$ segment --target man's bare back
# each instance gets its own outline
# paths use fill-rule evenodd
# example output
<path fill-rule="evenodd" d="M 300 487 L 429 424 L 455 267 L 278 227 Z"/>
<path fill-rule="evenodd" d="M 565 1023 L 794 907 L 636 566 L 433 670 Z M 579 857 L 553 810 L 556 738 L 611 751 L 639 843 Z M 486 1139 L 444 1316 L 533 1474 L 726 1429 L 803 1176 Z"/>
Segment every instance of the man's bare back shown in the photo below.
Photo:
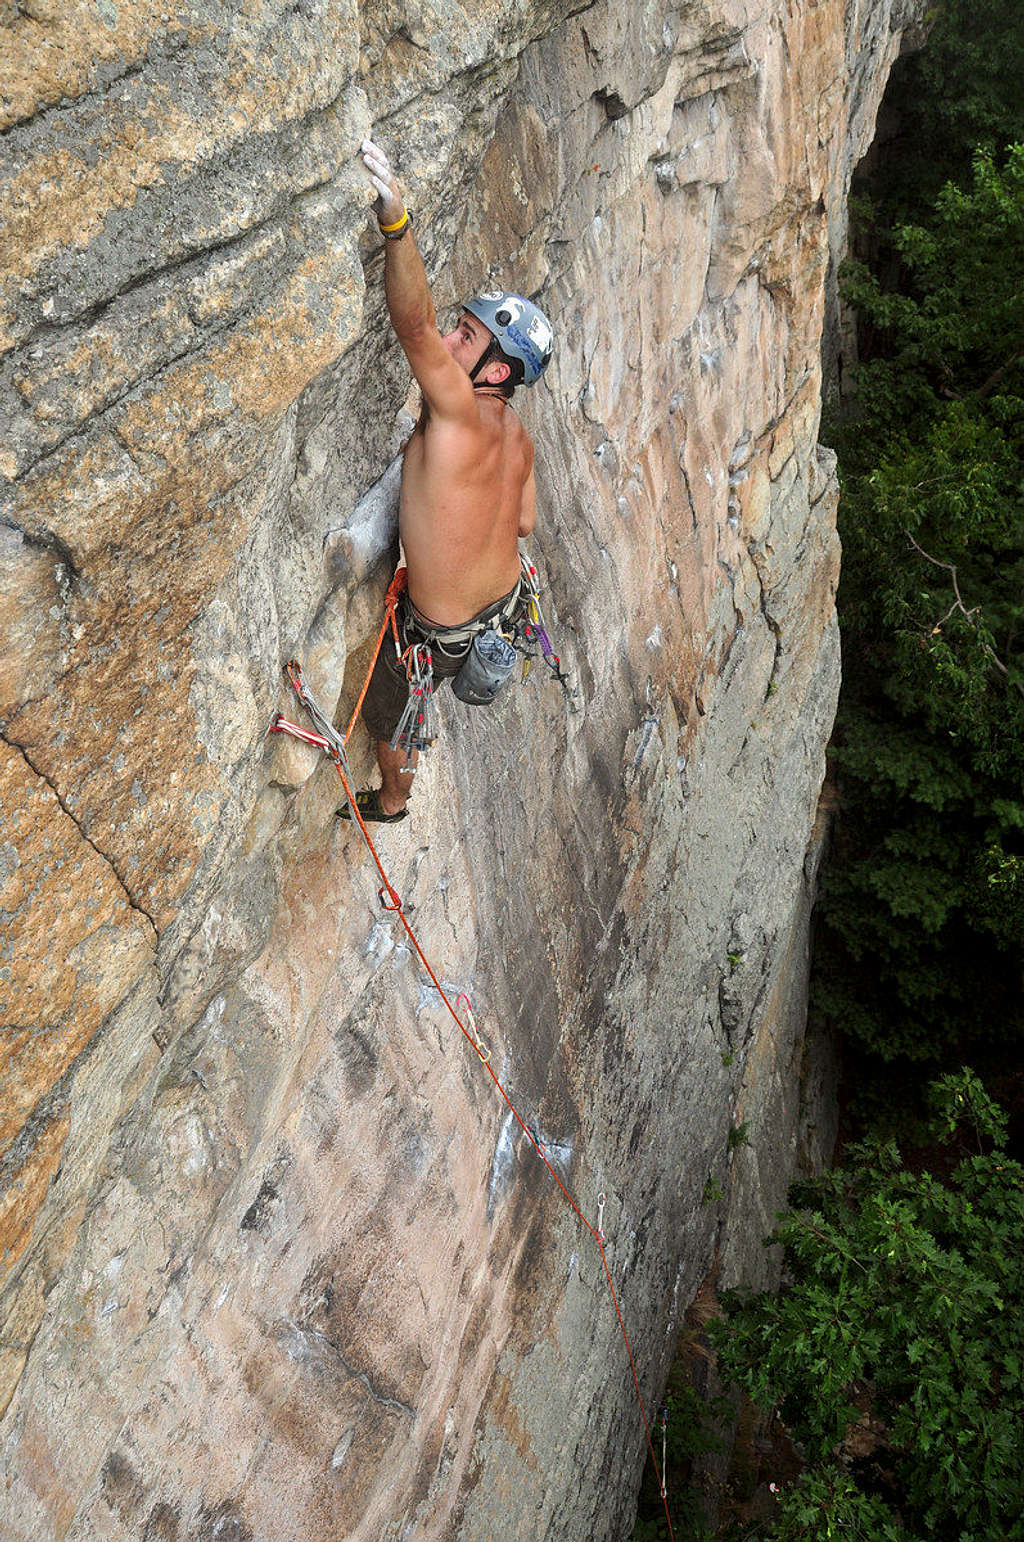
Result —
<path fill-rule="evenodd" d="M 404 455 L 400 511 L 400 531 L 407 562 L 410 600 L 421 613 L 441 625 L 458 625 L 513 589 L 521 573 L 517 542 L 532 526 L 532 482 L 533 446 L 519 419 L 504 401 L 477 392 L 478 426 L 437 422 L 426 409 L 408 443 Z"/>

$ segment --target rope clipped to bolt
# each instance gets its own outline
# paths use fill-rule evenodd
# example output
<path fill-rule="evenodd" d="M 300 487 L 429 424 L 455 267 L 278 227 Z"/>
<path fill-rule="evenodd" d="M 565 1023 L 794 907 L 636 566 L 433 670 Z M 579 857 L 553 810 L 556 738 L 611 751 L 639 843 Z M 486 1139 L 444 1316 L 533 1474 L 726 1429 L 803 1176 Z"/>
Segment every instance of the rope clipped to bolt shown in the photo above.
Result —
<path fill-rule="evenodd" d="M 375 845 L 358 808 L 352 788 L 352 776 L 346 745 L 352 732 L 389 625 L 393 631 L 397 651 L 401 653 L 395 612 L 406 581 L 406 569 L 399 569 L 386 594 L 384 618 L 362 690 L 344 736 L 340 736 L 304 683 L 300 663 L 291 659 L 284 667 L 289 683 L 317 730 L 311 733 L 277 715 L 269 732 L 284 733 L 323 750 L 335 767 L 351 811 L 382 881 L 377 895 L 383 908 L 398 917 L 423 967 L 460 1032 L 469 1043 L 507 1107 L 569 1205 L 597 1246 L 629 1363 L 650 1457 L 659 1483 L 670 1539 L 675 1542 L 663 1476 L 656 1457 L 652 1434 L 632 1350 L 605 1251 L 603 1220 L 606 1195 L 599 1195 L 598 1225 L 592 1225 L 548 1158 L 539 1137 L 521 1115 L 490 1063 L 490 1051 L 481 1040 L 468 994 L 461 993 L 453 1004 L 424 952 L 403 909 L 401 897 L 390 883 Z M 466 1020 L 458 1012 L 461 1005 Z"/>

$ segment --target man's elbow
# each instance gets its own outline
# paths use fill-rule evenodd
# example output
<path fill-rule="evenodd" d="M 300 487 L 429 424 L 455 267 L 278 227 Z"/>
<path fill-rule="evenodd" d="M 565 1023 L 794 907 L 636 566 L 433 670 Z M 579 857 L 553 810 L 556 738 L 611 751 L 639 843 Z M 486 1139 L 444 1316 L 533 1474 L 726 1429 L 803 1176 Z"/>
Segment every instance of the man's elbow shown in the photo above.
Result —
<path fill-rule="evenodd" d="M 398 339 L 403 345 L 415 349 L 433 334 L 437 334 L 436 318 L 432 306 L 391 315 L 392 323 Z"/>

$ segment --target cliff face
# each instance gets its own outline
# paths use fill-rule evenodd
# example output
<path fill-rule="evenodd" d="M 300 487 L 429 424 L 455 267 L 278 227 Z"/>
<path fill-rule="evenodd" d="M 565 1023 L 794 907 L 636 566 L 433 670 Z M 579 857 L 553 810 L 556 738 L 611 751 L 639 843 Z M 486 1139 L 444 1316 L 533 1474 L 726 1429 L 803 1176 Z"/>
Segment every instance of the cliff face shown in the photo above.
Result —
<path fill-rule="evenodd" d="M 538 560 L 548 621 L 580 691 L 575 711 L 539 671 L 490 713 L 442 703 L 443 738 L 418 777 L 411 822 L 381 835 L 384 862 L 446 984 L 470 992 L 495 1066 L 593 1221 L 603 1191 L 608 1252 L 647 1396 L 656 1398 L 684 1309 L 717 1258 L 729 1279 L 766 1277 L 760 1240 L 794 1165 L 828 1150 L 828 1096 L 800 1098 L 828 1072 L 803 1050 L 803 995 L 823 756 L 837 694 L 835 480 L 817 441 L 822 323 L 851 167 L 863 151 L 910 6 L 887 0 L 717 0 L 685 5 L 458 0 L 201 0 L 174 14 L 139 0 L 36 0 L 4 10 L 2 436 L 1 886 L 4 1097 L 0 1119 L 0 1402 L 6 1471 L 0 1530 L 16 1539 L 616 1539 L 628 1528 L 643 1431 L 598 1256 L 409 954 L 356 834 L 333 821 L 339 784 L 311 750 L 266 736 L 292 653 L 327 707 L 348 708 L 362 679 L 389 564 L 408 375 L 383 313 L 380 255 L 354 150 L 370 129 L 397 159 L 440 308 L 496 278 L 538 297 L 557 323 L 558 350 L 544 383 L 520 405 L 538 446 Z"/>

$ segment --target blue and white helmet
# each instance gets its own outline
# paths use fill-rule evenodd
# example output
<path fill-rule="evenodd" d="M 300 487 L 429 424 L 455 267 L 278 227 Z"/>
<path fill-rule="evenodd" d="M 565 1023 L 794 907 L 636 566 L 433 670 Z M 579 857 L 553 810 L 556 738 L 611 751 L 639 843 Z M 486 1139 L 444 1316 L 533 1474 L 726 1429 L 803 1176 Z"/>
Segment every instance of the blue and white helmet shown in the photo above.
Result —
<path fill-rule="evenodd" d="M 495 290 L 484 292 L 467 302 L 462 308 L 485 325 L 497 340 L 503 352 L 509 357 L 521 360 L 524 367 L 524 383 L 529 386 L 539 379 L 551 358 L 553 343 L 553 330 L 547 318 L 531 301 L 517 294 Z"/>

